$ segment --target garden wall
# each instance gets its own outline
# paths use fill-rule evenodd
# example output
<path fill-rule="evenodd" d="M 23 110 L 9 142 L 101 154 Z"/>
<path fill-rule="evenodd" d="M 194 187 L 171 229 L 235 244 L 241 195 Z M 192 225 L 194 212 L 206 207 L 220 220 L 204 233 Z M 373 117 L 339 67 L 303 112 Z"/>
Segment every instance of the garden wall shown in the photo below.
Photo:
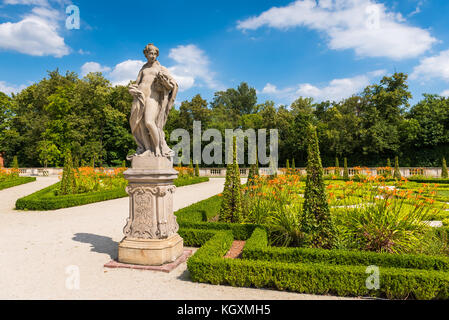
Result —
<path fill-rule="evenodd" d="M 431 178 L 437 178 L 441 177 L 441 168 L 435 167 L 430 168 L 402 167 L 400 170 L 402 176 L 408 178 L 417 175 L 425 176 Z M 20 168 L 19 170 L 21 176 L 57 176 L 62 174 L 62 168 Z M 226 168 L 200 168 L 200 176 L 205 177 L 226 177 Z M 240 168 L 240 175 L 245 178 L 249 172 L 249 168 Z M 363 168 L 364 171 L 369 170 L 372 175 L 377 175 L 379 168 Z M 259 168 L 261 175 L 268 175 L 270 168 Z M 349 174 L 351 176 L 355 175 L 357 170 L 356 168 L 348 168 Z M 330 174 L 334 173 L 334 169 L 328 169 L 324 168 L 325 174 Z M 305 174 L 305 168 L 296 168 L 304 174 Z M 278 174 L 282 174 L 284 169 L 279 168 Z M 113 168 L 106 168 L 106 170 L 113 170 Z M 343 169 L 341 169 L 341 176 L 343 173 Z"/>

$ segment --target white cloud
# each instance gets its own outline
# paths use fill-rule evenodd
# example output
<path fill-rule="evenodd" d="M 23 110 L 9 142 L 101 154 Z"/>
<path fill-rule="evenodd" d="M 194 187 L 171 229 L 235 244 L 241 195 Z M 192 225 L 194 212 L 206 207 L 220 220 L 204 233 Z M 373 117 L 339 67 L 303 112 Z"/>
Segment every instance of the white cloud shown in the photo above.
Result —
<path fill-rule="evenodd" d="M 48 6 L 48 1 L 46 0 L 3 0 L 4 4 L 9 5 L 33 5 L 44 6 Z"/>
<path fill-rule="evenodd" d="M 59 35 L 59 21 L 63 19 L 63 15 L 58 11 L 48 7 L 42 7 L 48 2 L 42 1 L 8 0 L 7 4 L 38 4 L 43 6 L 33 8 L 31 12 L 23 17 L 23 19 L 17 22 L 7 22 L 0 24 L 0 49 L 11 50 L 34 56 L 49 56 L 61 57 L 69 54 L 69 48 L 65 43 L 63 37 Z"/>
<path fill-rule="evenodd" d="M 169 57 L 177 63 L 173 67 L 168 68 L 178 82 L 180 87 L 180 91 L 184 91 L 189 89 L 195 85 L 200 86 L 206 85 L 205 86 L 211 89 L 221 89 L 224 87 L 214 79 L 215 73 L 210 68 L 210 63 L 209 59 L 203 50 L 192 44 L 187 45 L 181 45 L 170 50 Z"/>
<path fill-rule="evenodd" d="M 104 66 L 97 62 L 85 62 L 81 68 L 81 75 L 84 76 L 91 72 L 102 72 L 106 78 L 108 78 L 114 86 L 119 85 L 128 85 L 129 81 L 134 81 L 136 80 L 140 70 L 145 63 L 144 61 L 138 60 L 126 60 L 116 65 L 112 68 L 107 66 Z"/>
<path fill-rule="evenodd" d="M 423 5 L 424 4 L 423 1 L 419 1 L 415 10 L 409 14 L 407 15 L 410 17 L 411 17 L 420 13 L 421 13 L 421 8 Z"/>
<path fill-rule="evenodd" d="M 417 79 L 428 80 L 434 78 L 442 79 L 449 82 L 449 50 L 445 50 L 447 51 L 443 51 L 438 55 L 430 57 L 427 57 L 421 60 L 419 65 L 415 67 L 410 77 L 412 79 Z"/>
<path fill-rule="evenodd" d="M 335 79 L 331 81 L 328 85 L 320 88 L 307 83 L 305 84 L 301 84 L 296 92 L 299 95 L 307 97 L 311 97 L 320 100 L 331 100 L 338 101 L 349 97 L 359 92 L 369 85 L 370 81 L 369 77 L 365 75 L 362 75 L 351 78 Z"/>
<path fill-rule="evenodd" d="M 387 70 L 383 69 L 378 69 L 380 70 L 376 70 L 368 73 L 368 76 L 371 77 L 377 77 L 384 76 L 387 72 Z"/>
<path fill-rule="evenodd" d="M 81 68 L 81 74 L 83 77 L 87 75 L 88 73 L 93 72 L 101 72 L 103 73 L 108 72 L 112 69 L 109 67 L 105 66 L 101 66 L 99 63 L 95 62 L 86 62 Z"/>
<path fill-rule="evenodd" d="M 24 85 L 16 86 L 7 84 L 6 82 L 2 81 L 0 81 L 0 92 L 2 92 L 8 95 L 11 95 L 11 93 L 17 93 L 21 91 L 27 87 Z"/>
<path fill-rule="evenodd" d="M 440 95 L 444 97 L 449 97 L 449 89 L 444 91 L 440 94 Z"/>
<path fill-rule="evenodd" d="M 314 0 L 298 0 L 284 7 L 274 7 L 260 14 L 237 23 L 237 28 L 243 30 L 255 30 L 264 26 L 284 30 L 296 27 L 306 27 L 323 33 L 328 36 L 328 46 L 332 49 L 336 50 L 353 49 L 359 57 L 385 57 L 395 59 L 412 58 L 420 55 L 427 51 L 437 40 L 426 30 L 406 24 L 401 14 L 389 12 L 385 6 L 372 0 L 322 0 L 318 2 Z"/>
<path fill-rule="evenodd" d="M 212 89 L 223 89 L 222 85 L 217 82 L 214 78 L 215 73 L 210 68 L 210 61 L 204 52 L 194 45 L 189 45 L 185 46 L 179 46 L 170 50 L 169 57 L 174 60 L 176 64 L 168 68 L 171 73 L 178 83 L 181 92 L 196 86 L 206 86 Z M 127 60 L 118 64 L 114 67 L 103 66 L 96 62 L 87 62 L 81 68 L 81 73 L 83 76 L 90 72 L 103 72 L 106 77 L 110 79 L 113 85 L 127 85 L 130 80 L 136 80 L 137 76 L 145 61 L 137 60 Z"/>
<path fill-rule="evenodd" d="M 263 87 L 262 94 L 274 94 L 278 93 L 278 90 L 276 86 L 269 83 L 268 82 L 264 88 Z"/>
<path fill-rule="evenodd" d="M 136 80 L 139 72 L 142 67 L 146 62 L 139 60 L 127 60 L 118 64 L 117 64 L 109 74 L 109 78 L 111 79 L 113 85 L 127 85 L 131 80 L 134 81 Z"/>
<path fill-rule="evenodd" d="M 289 87 L 282 89 L 277 88 L 275 85 L 268 83 L 264 88 L 261 93 L 267 95 L 272 95 L 292 101 L 300 96 L 307 97 L 311 97 L 319 101 L 330 100 L 338 101 L 349 97 L 362 91 L 365 87 L 369 85 L 371 80 L 382 76 L 386 74 L 386 70 L 375 70 L 364 75 L 360 75 L 350 78 L 335 79 L 323 86 L 318 86 L 308 83 L 303 83 L 293 87 Z"/>
<path fill-rule="evenodd" d="M 88 51 L 84 51 L 83 49 L 79 49 L 78 52 L 80 55 L 88 55 L 91 53 Z"/>
<path fill-rule="evenodd" d="M 267 83 L 261 92 L 257 91 L 257 93 L 268 95 L 274 95 L 278 97 L 292 97 L 292 95 L 297 88 L 295 87 L 289 87 L 281 89 L 280 90 L 277 86 L 270 83 Z"/>

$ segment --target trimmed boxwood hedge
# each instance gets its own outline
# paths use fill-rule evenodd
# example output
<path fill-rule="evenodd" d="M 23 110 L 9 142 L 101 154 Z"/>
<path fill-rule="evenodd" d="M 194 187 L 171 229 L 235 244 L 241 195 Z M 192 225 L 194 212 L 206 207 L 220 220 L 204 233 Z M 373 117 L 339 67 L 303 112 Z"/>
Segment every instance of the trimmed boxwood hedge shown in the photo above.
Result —
<path fill-rule="evenodd" d="M 184 244 L 184 245 L 192 247 L 201 247 L 215 235 L 216 235 L 217 231 L 201 230 L 189 229 L 185 229 L 181 228 L 178 232 L 179 235 L 183 238 Z"/>
<path fill-rule="evenodd" d="M 18 177 L 18 178 L 2 182 L 0 182 L 0 190 L 2 190 L 13 187 L 28 183 L 36 181 L 36 178 L 34 177 Z"/>
<path fill-rule="evenodd" d="M 449 273 L 440 271 L 397 268 L 380 267 L 380 290 L 369 290 L 366 285 L 367 276 L 366 266 L 352 265 L 335 265 L 324 263 L 294 263 L 263 260 L 227 259 L 222 258 L 230 248 L 234 239 L 232 231 L 217 231 L 187 262 L 188 269 L 193 281 L 214 284 L 225 284 L 242 287 L 273 288 L 301 293 L 326 295 L 331 294 L 341 296 L 361 296 L 384 297 L 391 299 L 449 299 Z M 250 238 L 249 245 L 254 240 Z M 260 233 L 255 235 L 260 238 Z"/>
<path fill-rule="evenodd" d="M 449 184 L 449 179 L 433 178 L 425 179 L 421 179 L 423 178 L 416 179 L 412 177 L 408 177 L 407 180 L 411 182 L 422 183 L 444 184 Z M 342 178 L 337 178 L 335 179 L 325 179 L 325 181 L 346 181 Z M 353 176 L 349 179 L 355 182 L 361 181 L 365 179 L 354 178 Z M 384 182 L 394 182 L 397 180 L 393 179 L 385 179 Z"/>
<path fill-rule="evenodd" d="M 30 195 L 19 199 L 16 202 L 16 210 L 37 210 L 35 211 L 53 210 L 83 205 L 103 201 L 126 197 L 128 196 L 126 192 L 123 188 L 113 190 L 94 192 L 84 194 L 57 196 L 54 195 L 54 191 L 59 187 L 60 182 L 55 184 Z"/>
<path fill-rule="evenodd" d="M 206 222 L 214 218 L 218 214 L 221 204 L 221 198 L 217 195 L 196 203 L 184 208 L 177 211 L 176 214 L 178 217 L 178 221 L 182 220 L 187 222 Z"/>
<path fill-rule="evenodd" d="M 441 184 L 449 184 L 449 179 L 442 179 L 438 178 L 432 179 L 415 179 L 412 177 L 408 178 L 409 179 L 407 180 L 411 182 L 424 183 Z"/>
<path fill-rule="evenodd" d="M 247 224 L 221 223 L 215 223 L 207 222 L 216 217 L 221 205 L 221 197 L 217 196 L 212 197 L 191 205 L 185 208 L 178 210 L 175 214 L 177 218 L 180 228 L 189 229 L 211 230 L 220 231 L 232 230 L 234 237 L 238 240 L 245 240 L 249 238 L 257 225 Z"/>
<path fill-rule="evenodd" d="M 445 271 L 449 271 L 449 258 L 445 256 L 430 256 L 426 255 L 398 254 L 379 253 L 362 251 L 334 250 L 330 250 L 302 248 L 267 247 L 267 233 L 265 229 L 256 228 L 252 236 L 248 239 L 243 252 L 243 258 L 250 260 L 265 260 L 294 263 L 324 263 L 334 265 L 357 265 L 366 266 L 373 265 L 387 267 L 414 269 Z"/>

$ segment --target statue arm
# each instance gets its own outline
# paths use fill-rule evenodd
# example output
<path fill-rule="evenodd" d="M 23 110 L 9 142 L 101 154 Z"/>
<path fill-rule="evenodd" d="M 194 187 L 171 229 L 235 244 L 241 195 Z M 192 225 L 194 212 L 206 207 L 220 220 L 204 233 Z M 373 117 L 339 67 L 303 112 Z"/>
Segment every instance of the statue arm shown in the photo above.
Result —
<path fill-rule="evenodd" d="M 143 94 L 138 88 L 142 80 L 143 76 L 143 68 L 142 68 L 139 73 L 136 82 L 130 85 L 129 88 L 129 92 L 133 97 L 138 98 L 140 97 L 138 96 L 143 96 Z"/>
<path fill-rule="evenodd" d="M 159 72 L 158 77 L 163 86 L 169 91 L 173 91 L 175 89 L 176 83 L 175 79 L 172 77 L 167 68 L 163 67 L 161 67 L 161 71 Z"/>
<path fill-rule="evenodd" d="M 136 82 L 136 85 L 140 85 L 141 81 L 142 81 L 143 73 L 143 67 L 139 72 Z"/>

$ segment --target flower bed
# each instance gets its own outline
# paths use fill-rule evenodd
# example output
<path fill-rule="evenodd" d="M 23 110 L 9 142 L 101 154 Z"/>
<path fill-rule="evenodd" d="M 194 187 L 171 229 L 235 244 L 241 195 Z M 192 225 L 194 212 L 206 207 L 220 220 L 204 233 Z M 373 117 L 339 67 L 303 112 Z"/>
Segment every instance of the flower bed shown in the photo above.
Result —
<path fill-rule="evenodd" d="M 108 171 L 101 168 L 95 169 L 86 167 L 76 170 L 74 176 L 76 181 L 73 194 L 60 194 L 61 181 L 55 184 L 30 195 L 17 200 L 16 205 L 16 210 L 33 210 L 40 211 L 53 210 L 83 205 L 126 197 L 128 197 L 125 188 L 127 182 L 122 175 L 126 168 L 119 168 L 112 171 Z M 184 177 L 173 182 L 178 187 L 205 182 L 210 179 L 202 177 Z"/>
<path fill-rule="evenodd" d="M 28 183 L 36 181 L 36 178 L 30 177 L 21 177 L 20 178 L 18 169 L 12 168 L 13 169 L 8 169 L 0 167 L 0 190 L 1 190 Z"/>
<path fill-rule="evenodd" d="M 103 191 L 94 191 L 82 194 L 66 195 L 55 195 L 59 189 L 60 182 L 55 184 L 30 195 L 19 199 L 16 202 L 16 210 L 22 210 L 45 211 L 84 205 L 92 203 L 126 197 L 128 196 L 124 188 L 120 188 Z"/>
<path fill-rule="evenodd" d="M 176 212 L 180 228 L 180 233 L 186 245 L 201 247 L 186 263 L 193 281 L 197 282 L 245 287 L 270 288 L 310 294 L 333 295 L 354 297 L 361 296 L 395 299 L 449 299 L 449 260 L 447 256 L 423 254 L 405 254 L 381 253 L 356 250 L 271 247 L 269 243 L 270 225 L 264 225 L 208 222 L 216 216 L 220 207 L 221 199 L 218 195 Z M 247 240 L 241 259 L 229 259 L 223 258 L 231 247 L 234 240 Z M 378 266 L 380 273 L 380 287 L 376 290 L 368 289 L 366 283 L 370 274 L 366 272 L 368 266 Z M 447 228 L 438 228 L 433 231 L 440 238 L 447 240 Z M 418 189 L 415 194 L 422 196 L 427 191 Z M 401 196 L 401 190 L 384 192 L 395 192 L 396 196 Z M 403 195 L 406 199 L 410 192 L 406 192 Z M 270 198 L 278 195 L 271 193 Z"/>

